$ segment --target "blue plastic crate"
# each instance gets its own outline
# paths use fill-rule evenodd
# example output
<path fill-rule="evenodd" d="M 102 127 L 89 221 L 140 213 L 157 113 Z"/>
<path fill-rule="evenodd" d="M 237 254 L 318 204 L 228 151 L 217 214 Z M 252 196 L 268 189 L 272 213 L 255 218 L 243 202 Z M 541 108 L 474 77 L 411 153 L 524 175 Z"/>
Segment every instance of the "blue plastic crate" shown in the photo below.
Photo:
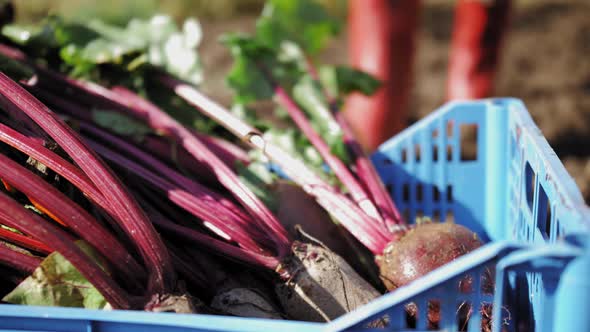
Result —
<path fill-rule="evenodd" d="M 366 323 L 386 315 L 388 323 L 386 331 L 427 331 L 427 308 L 429 301 L 439 301 L 441 310 L 440 325 L 434 330 L 455 331 L 460 330 L 479 331 L 481 322 L 488 313 L 476 309 L 483 303 L 493 303 L 494 331 L 590 331 L 590 316 L 586 312 L 590 304 L 590 226 L 590 213 L 573 181 L 534 124 L 522 103 L 514 99 L 492 99 L 482 101 L 449 103 L 385 143 L 373 157 L 373 161 L 401 211 L 411 220 L 422 215 L 441 220 L 452 218 L 456 222 L 468 226 L 489 242 L 482 248 L 436 270 L 415 283 L 383 296 L 363 307 L 328 324 L 323 324 L 199 315 L 156 314 L 124 311 L 108 312 L 91 310 L 0 305 L 0 331 L 283 331 L 367 331 Z M 495 270 L 495 289 L 483 291 L 480 275 Z M 460 293 L 456 284 L 466 275 L 473 277 L 473 292 Z M 404 306 L 411 302 L 416 304 L 418 315 L 415 324 L 408 324 Z M 471 304 L 474 308 L 467 323 L 458 318 L 457 309 Z M 569 241 L 557 241 L 567 234 Z"/>

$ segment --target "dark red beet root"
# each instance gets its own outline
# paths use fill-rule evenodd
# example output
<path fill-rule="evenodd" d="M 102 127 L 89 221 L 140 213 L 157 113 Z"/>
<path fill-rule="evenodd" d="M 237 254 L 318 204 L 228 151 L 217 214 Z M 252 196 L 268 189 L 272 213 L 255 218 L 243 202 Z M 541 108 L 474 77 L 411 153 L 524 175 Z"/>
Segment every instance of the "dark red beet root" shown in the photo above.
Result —
<path fill-rule="evenodd" d="M 398 240 L 391 242 L 377 259 L 380 269 L 381 277 L 385 285 L 390 291 L 407 284 L 435 269 L 481 246 L 481 242 L 475 233 L 460 225 L 452 223 L 423 223 L 410 230 Z"/>
<path fill-rule="evenodd" d="M 340 256 L 321 246 L 309 243 L 294 241 L 292 248 L 293 255 L 288 259 L 284 269 L 289 273 L 289 279 L 277 285 L 276 290 L 279 299 L 287 315 L 296 320 L 324 322 L 330 321 L 367 303 L 381 295 L 373 287 L 359 276 Z"/>

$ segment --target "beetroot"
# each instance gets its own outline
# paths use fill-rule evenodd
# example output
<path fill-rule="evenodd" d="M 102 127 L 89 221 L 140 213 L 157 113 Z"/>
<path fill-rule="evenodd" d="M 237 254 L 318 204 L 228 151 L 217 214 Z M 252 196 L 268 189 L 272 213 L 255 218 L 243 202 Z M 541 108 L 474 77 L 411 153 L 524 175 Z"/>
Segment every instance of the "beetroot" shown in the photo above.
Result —
<path fill-rule="evenodd" d="M 289 270 L 291 276 L 285 283 L 277 285 L 277 293 L 285 311 L 295 317 L 301 317 L 311 321 L 329 321 L 355 309 L 378 297 L 379 293 L 368 283 L 357 274 L 342 258 L 323 246 L 295 241 L 292 246 L 293 255 L 285 261 L 285 269 Z"/>
<path fill-rule="evenodd" d="M 441 223 L 429 223 L 419 223 L 416 227 L 406 230 L 399 240 L 391 242 L 377 259 L 383 282 L 390 291 L 409 283 L 429 272 L 483 245 L 477 235 L 463 226 L 449 222 Z"/>

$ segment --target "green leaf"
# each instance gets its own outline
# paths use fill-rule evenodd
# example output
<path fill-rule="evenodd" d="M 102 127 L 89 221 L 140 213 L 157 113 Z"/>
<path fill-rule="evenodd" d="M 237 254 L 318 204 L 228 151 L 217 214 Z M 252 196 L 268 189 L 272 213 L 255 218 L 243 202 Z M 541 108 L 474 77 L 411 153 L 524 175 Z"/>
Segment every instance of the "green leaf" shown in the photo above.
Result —
<path fill-rule="evenodd" d="M 117 134 L 124 136 L 130 136 L 140 142 L 146 134 L 152 133 L 152 130 L 146 125 L 139 121 L 118 112 L 101 110 L 92 110 L 92 116 L 95 123 L 102 127 L 107 128 Z"/>
<path fill-rule="evenodd" d="M 345 66 L 322 66 L 319 70 L 320 79 L 323 85 L 327 88 L 331 95 L 336 96 L 343 96 L 353 92 L 359 92 L 365 95 L 373 95 L 381 85 L 380 81 L 368 73 Z"/>
<path fill-rule="evenodd" d="M 13 42 L 19 45 L 26 45 L 36 47 L 57 47 L 58 43 L 55 37 L 55 32 L 54 25 L 58 23 L 59 20 L 54 17 L 49 17 L 46 21 L 44 25 L 39 26 L 27 25 L 11 24 L 7 25 L 2 28 L 2 34 Z"/>
<path fill-rule="evenodd" d="M 89 283 L 75 267 L 59 253 L 55 252 L 45 258 L 38 268 L 11 292 L 5 296 L 2 300 L 14 304 L 69 307 L 80 307 L 94 309 L 103 309 L 111 307 L 104 298 L 93 285 Z M 105 264 L 103 259 L 88 245 L 81 241 L 76 243 L 89 257 L 100 265 L 104 269 Z"/>
<path fill-rule="evenodd" d="M 200 26 L 196 20 L 192 19 L 185 21 L 181 32 L 169 16 L 159 15 L 147 20 L 134 19 L 123 29 L 107 25 L 99 21 L 94 21 L 89 25 L 92 29 L 100 34 L 101 38 L 85 44 L 84 49 L 84 59 L 96 63 L 121 63 L 124 56 L 135 54 L 145 54 L 144 58 L 146 62 L 182 79 L 195 84 L 201 83 L 202 75 L 200 61 L 196 49 L 201 40 L 201 31 Z M 135 68 L 138 66 L 129 66 L 126 68 Z M 135 56 L 132 61 L 136 60 L 139 56 Z"/>
<path fill-rule="evenodd" d="M 271 128 L 263 134 L 264 139 L 269 142 L 280 147 L 285 151 L 292 155 L 303 159 L 302 151 L 298 149 L 301 145 L 300 142 L 302 135 L 296 130 L 292 128 L 282 129 L 275 128 Z"/>
<path fill-rule="evenodd" d="M 327 173 L 322 159 L 318 152 L 300 132 L 291 128 L 280 130 L 275 128 L 271 128 L 264 133 L 264 139 L 279 147 L 290 154 L 306 163 L 308 167 L 325 180 L 332 184 L 337 184 L 338 180 L 331 173 Z M 238 165 L 238 172 L 240 179 L 244 183 L 272 210 L 276 212 L 279 204 L 277 195 L 275 191 L 275 185 L 279 175 L 271 171 L 268 158 L 260 151 L 253 150 L 249 152 L 251 163 L 246 167 L 243 165 Z"/>
<path fill-rule="evenodd" d="M 235 102 L 242 104 L 246 104 L 257 100 L 270 99 L 274 94 L 272 86 L 259 65 L 271 62 L 274 55 L 273 51 L 261 45 L 253 38 L 249 36 L 237 34 L 223 35 L 221 40 L 230 50 L 234 58 L 234 62 L 231 69 L 226 78 L 228 85 L 236 92 Z"/>
<path fill-rule="evenodd" d="M 163 25 L 169 17 L 160 17 L 156 19 L 152 19 L 150 26 L 150 32 L 155 34 L 151 41 L 149 48 L 149 61 L 152 65 L 162 67 L 167 72 L 192 83 L 197 84 L 202 81 L 202 71 L 198 54 L 195 50 L 201 40 L 202 36 L 201 28 L 197 20 L 191 19 L 185 20 L 182 31 L 174 31 L 169 27 L 163 27 L 169 30 L 169 34 L 163 34 L 153 30 L 157 27 Z"/>
<path fill-rule="evenodd" d="M 302 74 L 302 67 L 298 57 L 294 54 L 293 49 L 283 48 L 276 50 L 270 48 L 262 44 L 257 38 L 241 34 L 230 34 L 223 37 L 222 42 L 229 47 L 234 59 L 234 63 L 230 72 L 227 77 L 228 84 L 236 92 L 235 101 L 239 103 L 246 104 L 258 100 L 270 99 L 274 95 L 273 80 L 285 88 L 289 88 Z M 289 49 L 292 53 L 288 53 Z"/>
<path fill-rule="evenodd" d="M 100 34 L 89 27 L 81 24 L 73 23 L 66 23 L 60 20 L 54 20 L 52 25 L 54 29 L 54 37 L 58 45 L 66 45 L 70 44 L 77 45 L 83 45 L 88 43 L 100 37 Z"/>
<path fill-rule="evenodd" d="M 88 22 L 65 22 L 59 18 L 51 17 L 40 26 L 30 26 L 10 25 L 3 28 L 2 33 L 11 40 L 30 49 L 52 49 L 60 55 L 62 61 L 69 66 L 69 71 L 76 76 L 88 77 L 96 70 L 98 65 L 108 64 L 118 66 L 124 71 L 141 69 L 140 64 L 149 64 L 196 85 L 202 81 L 202 69 L 196 48 L 201 41 L 202 33 L 199 23 L 193 19 L 187 19 L 180 30 L 170 16 L 157 15 L 147 20 L 133 19 L 124 28 L 107 24 L 99 20 L 92 20 Z"/>
<path fill-rule="evenodd" d="M 272 97 L 274 93 L 272 87 L 261 72 L 252 61 L 244 57 L 238 57 L 235 61 L 227 77 L 227 81 L 229 85 L 236 93 L 235 101 L 241 103 L 247 103 L 263 99 L 268 99 Z"/>
<path fill-rule="evenodd" d="M 295 100 L 303 109 L 309 117 L 314 128 L 329 146 L 332 153 L 345 162 L 348 162 L 348 154 L 343 141 L 343 134 L 339 125 L 333 116 L 322 90 L 322 87 L 308 75 L 302 77 L 293 89 L 293 96 Z"/>
<path fill-rule="evenodd" d="M 41 30 L 40 28 L 35 26 L 25 25 L 10 24 L 2 27 L 2 34 L 13 42 L 18 44 L 23 45 L 30 42 L 31 38 L 38 34 Z"/>
<path fill-rule="evenodd" d="M 299 0 L 295 1 L 285 0 L 269 0 L 266 3 L 261 16 L 257 21 L 256 30 L 256 37 L 263 42 L 266 46 L 277 49 L 286 40 L 292 41 L 300 45 L 306 53 L 314 54 L 321 50 L 329 39 L 337 33 L 340 27 L 337 21 L 332 17 L 329 14 L 322 5 L 312 0 Z"/>

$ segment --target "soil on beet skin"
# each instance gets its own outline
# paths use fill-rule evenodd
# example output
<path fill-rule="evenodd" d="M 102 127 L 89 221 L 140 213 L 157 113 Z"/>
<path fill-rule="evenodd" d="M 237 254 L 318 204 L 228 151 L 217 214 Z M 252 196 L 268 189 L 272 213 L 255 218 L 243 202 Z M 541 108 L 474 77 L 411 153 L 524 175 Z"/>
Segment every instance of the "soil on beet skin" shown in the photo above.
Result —
<path fill-rule="evenodd" d="M 292 319 L 319 322 L 330 321 L 363 305 L 378 297 L 380 293 L 357 274 L 341 257 L 320 245 L 295 241 L 292 246 L 292 255 L 285 264 L 284 268 L 289 274 L 289 278 L 283 283 L 279 283 L 276 288 L 277 295 L 285 311 Z"/>

